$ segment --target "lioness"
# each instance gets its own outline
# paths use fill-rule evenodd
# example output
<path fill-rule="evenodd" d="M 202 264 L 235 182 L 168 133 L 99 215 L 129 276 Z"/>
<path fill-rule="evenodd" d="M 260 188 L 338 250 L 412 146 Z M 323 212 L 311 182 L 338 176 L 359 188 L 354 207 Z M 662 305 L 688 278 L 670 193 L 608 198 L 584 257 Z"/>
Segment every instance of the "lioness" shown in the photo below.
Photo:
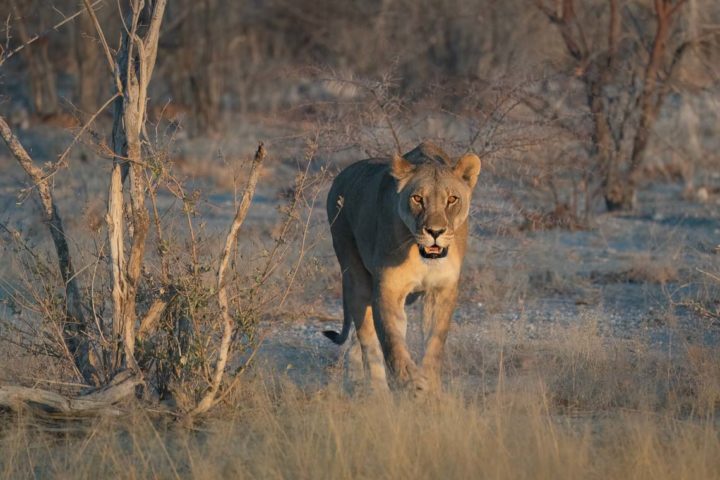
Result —
<path fill-rule="evenodd" d="M 440 362 L 457 296 L 459 275 L 466 248 L 470 199 L 481 168 L 480 158 L 473 154 L 462 155 L 453 167 L 446 153 L 433 144 L 423 143 L 403 156 L 396 155 L 391 159 L 366 159 L 353 164 L 342 171 L 334 181 L 328 195 L 327 210 L 335 252 L 341 267 L 344 319 L 342 332 L 326 331 L 325 335 L 338 344 L 345 342 L 354 321 L 366 372 L 374 388 L 388 389 L 383 357 L 398 384 L 421 390 L 438 387 L 440 380 Z M 423 332 L 425 339 L 425 353 L 420 369 L 412 360 L 405 341 L 407 324 L 404 308 L 407 298 L 424 293 Z"/>

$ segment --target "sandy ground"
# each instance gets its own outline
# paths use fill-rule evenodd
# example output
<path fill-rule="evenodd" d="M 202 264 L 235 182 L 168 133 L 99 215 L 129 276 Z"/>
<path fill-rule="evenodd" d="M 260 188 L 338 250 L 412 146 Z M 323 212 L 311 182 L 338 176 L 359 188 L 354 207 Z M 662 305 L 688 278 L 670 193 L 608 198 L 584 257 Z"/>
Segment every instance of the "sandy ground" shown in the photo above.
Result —
<path fill-rule="evenodd" d="M 717 294 L 717 290 L 706 291 L 702 271 L 717 272 L 720 262 L 716 249 L 720 236 L 720 208 L 716 205 L 703 205 L 682 200 L 680 186 L 658 185 L 642 192 L 640 211 L 626 215 L 600 215 L 591 231 L 570 232 L 558 230 L 510 235 L 496 235 L 485 229 L 490 216 L 479 205 L 473 215 L 474 231 L 461 285 L 463 292 L 454 317 L 455 324 L 450 336 L 448 350 L 481 351 L 489 335 L 497 335 L 498 328 L 503 331 L 509 344 L 557 337 L 567 330 L 592 324 L 599 334 L 609 340 L 638 340 L 648 348 L 665 351 L 679 337 L 702 334 L 704 343 L 716 346 L 720 338 L 720 326 L 699 315 L 684 304 L 694 299 Z M 321 370 L 336 371 L 344 349 L 333 346 L 319 333 L 328 327 L 339 330 L 342 313 L 339 298 L 327 297 L 323 299 L 326 313 L 337 320 L 309 316 L 305 321 L 280 322 L 268 325 L 272 333 L 262 350 L 261 360 L 298 381 L 327 381 Z M 419 324 L 421 312 L 417 305 L 409 306 L 409 340 L 416 353 L 420 350 Z M 480 184 L 475 203 L 492 202 L 492 187 Z"/>
<path fill-rule="evenodd" d="M 503 331 L 509 343 L 543 338 L 590 322 L 604 337 L 639 340 L 648 348 L 667 349 L 676 336 L 701 334 L 704 342 L 715 345 L 720 339 L 720 327 L 686 305 L 696 300 L 717 304 L 717 285 L 706 274 L 720 271 L 720 199 L 715 193 L 705 203 L 684 199 L 682 185 L 657 183 L 644 188 L 639 194 L 637 211 L 627 214 L 598 214 L 589 230 L 574 231 L 554 230 L 533 232 L 521 231 L 522 219 L 516 208 L 506 200 L 507 181 L 481 174 L 471 215 L 472 233 L 461 286 L 461 294 L 449 342 L 450 362 L 452 366 L 454 352 L 479 350 L 490 332 Z M 340 327 L 341 307 L 338 288 L 324 288 L 307 298 L 295 292 L 285 314 L 276 314 L 262 322 L 265 340 L 256 361 L 303 384 L 323 384 L 338 375 L 344 350 L 333 345 L 320 334 L 323 329 Z M 204 229 L 211 235 L 222 235 L 232 216 L 234 192 L 228 177 L 257 141 L 252 131 L 240 131 L 229 139 L 185 141 L 176 147 L 175 155 L 182 160 L 189 188 L 202 192 L 198 210 L 202 214 Z M 302 143 L 277 140 L 259 187 L 239 247 L 240 255 L 249 254 L 266 240 L 279 219 L 278 206 L 302 164 Z M 81 246 L 86 212 L 103 210 L 108 160 L 80 160 L 80 151 L 72 159 L 70 171 L 61 171 L 55 179 L 55 192 L 71 236 Z M 0 151 L 0 222 L 19 230 L 35 246 L 47 245 L 47 234 L 40 222 L 35 196 L 17 196 L 26 182 L 22 171 L 6 152 Z M 318 238 L 305 260 L 322 264 L 329 285 L 339 276 L 328 238 L 322 195 L 312 218 L 312 232 Z M 49 161 L 57 152 L 52 148 L 67 141 L 67 133 L 39 127 L 21 133 L 21 137 L 38 162 Z M 317 159 L 318 168 L 326 166 L 331 175 L 348 162 L 353 152 Z M 419 306 L 409 307 L 410 343 L 415 351 L 419 350 Z M 0 258 L 2 282 L 14 282 L 9 257 Z M 172 195 L 160 194 L 160 209 L 174 205 Z M 0 316 L 10 317 L 8 305 L 0 304 Z M 0 301 L 8 294 L 0 287 Z"/>

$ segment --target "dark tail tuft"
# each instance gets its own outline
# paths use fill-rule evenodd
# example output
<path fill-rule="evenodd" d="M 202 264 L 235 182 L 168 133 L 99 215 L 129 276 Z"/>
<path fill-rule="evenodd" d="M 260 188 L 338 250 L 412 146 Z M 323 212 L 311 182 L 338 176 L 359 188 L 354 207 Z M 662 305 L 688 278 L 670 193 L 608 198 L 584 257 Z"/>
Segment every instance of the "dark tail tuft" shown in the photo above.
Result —
<path fill-rule="evenodd" d="M 347 337 L 342 335 L 339 333 L 335 331 L 329 330 L 323 331 L 324 332 L 322 333 L 334 343 L 338 345 L 339 345 L 343 344 Z"/>

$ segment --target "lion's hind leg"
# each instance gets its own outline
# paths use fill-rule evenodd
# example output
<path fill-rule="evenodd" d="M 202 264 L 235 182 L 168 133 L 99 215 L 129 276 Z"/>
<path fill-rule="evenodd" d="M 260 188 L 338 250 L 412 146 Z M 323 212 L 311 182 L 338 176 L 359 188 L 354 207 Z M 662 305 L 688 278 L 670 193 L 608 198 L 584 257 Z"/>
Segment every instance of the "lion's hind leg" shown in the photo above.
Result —
<path fill-rule="evenodd" d="M 361 351 L 364 376 L 369 380 L 373 390 L 388 390 L 384 357 L 375 329 L 371 308 L 372 296 L 372 278 L 370 272 L 366 269 L 346 219 L 340 212 L 331 223 L 331 230 L 333 241 L 333 246 L 342 271 L 342 290 L 344 321 L 342 333 L 330 338 L 334 340 L 344 340 L 349 333 L 351 321 L 355 326 L 356 334 Z"/>
<path fill-rule="evenodd" d="M 355 325 L 357 337 L 362 356 L 362 363 L 366 378 L 370 383 L 372 389 L 383 391 L 388 389 L 383 353 L 376 333 L 372 315 L 371 302 L 372 285 L 370 275 L 362 266 L 362 270 L 346 270 L 343 275 L 343 299 L 345 315 L 349 315 Z"/>

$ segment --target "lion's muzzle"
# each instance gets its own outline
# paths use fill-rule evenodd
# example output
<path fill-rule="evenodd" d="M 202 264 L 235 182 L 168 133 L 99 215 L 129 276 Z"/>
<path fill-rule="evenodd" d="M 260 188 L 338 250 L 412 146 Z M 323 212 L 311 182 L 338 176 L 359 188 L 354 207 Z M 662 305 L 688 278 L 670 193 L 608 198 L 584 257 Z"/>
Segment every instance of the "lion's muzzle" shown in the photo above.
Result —
<path fill-rule="evenodd" d="M 429 246 L 424 246 L 419 244 L 418 246 L 420 254 L 423 258 L 430 259 L 437 259 L 446 257 L 448 253 L 448 247 L 442 247 L 436 244 Z"/>
<path fill-rule="evenodd" d="M 422 230 L 424 235 L 422 240 L 418 242 L 418 247 L 422 257 L 428 259 L 437 259 L 446 257 L 448 252 L 448 247 L 441 244 L 447 243 L 445 238 L 440 238 L 447 232 L 447 228 L 441 227 L 423 226 Z"/>

